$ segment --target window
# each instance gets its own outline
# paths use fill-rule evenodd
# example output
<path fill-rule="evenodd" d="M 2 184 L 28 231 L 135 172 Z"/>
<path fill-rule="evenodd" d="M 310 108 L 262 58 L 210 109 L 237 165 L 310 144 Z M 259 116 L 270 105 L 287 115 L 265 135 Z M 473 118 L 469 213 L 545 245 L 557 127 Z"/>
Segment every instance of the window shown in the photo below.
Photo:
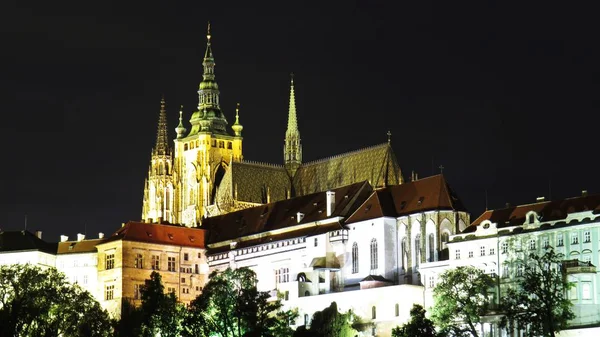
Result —
<path fill-rule="evenodd" d="M 429 234 L 428 237 L 428 248 L 429 253 L 428 260 L 429 262 L 433 262 L 434 260 L 434 234 Z"/>
<path fill-rule="evenodd" d="M 356 242 L 354 242 L 352 248 L 352 273 L 358 273 L 358 265 L 359 267 L 358 260 L 358 246 Z"/>
<path fill-rule="evenodd" d="M 175 288 L 173 287 L 168 287 L 167 289 L 168 293 L 175 293 Z"/>
<path fill-rule="evenodd" d="M 284 296 L 284 298 L 287 302 L 289 299 L 289 291 L 285 291 Z"/>
<path fill-rule="evenodd" d="M 582 261 L 588 263 L 588 264 L 591 263 L 591 254 L 587 253 L 585 253 L 584 255 L 583 253 Z"/>
<path fill-rule="evenodd" d="M 137 299 L 141 299 L 141 295 L 140 288 L 141 288 L 140 284 L 134 284 L 134 299 L 139 300 Z"/>
<path fill-rule="evenodd" d="M 168 271 L 174 272 L 175 270 L 175 257 L 168 257 Z"/>
<path fill-rule="evenodd" d="M 399 315 L 399 305 L 397 302 L 395 305 L 395 316 L 398 317 Z"/>
<path fill-rule="evenodd" d="M 445 233 L 442 233 L 441 238 L 442 243 L 447 243 L 449 240 L 449 234 L 447 232 L 443 232 Z"/>
<path fill-rule="evenodd" d="M 480 249 L 480 256 L 485 256 L 486 254 L 486 250 L 485 246 L 481 246 Z"/>
<path fill-rule="evenodd" d="M 529 217 L 529 223 L 531 224 L 535 223 L 535 214 L 530 214 Z"/>
<path fill-rule="evenodd" d="M 182 293 L 185 294 L 189 294 L 189 288 L 182 288 Z"/>
<path fill-rule="evenodd" d="M 458 260 L 460 259 L 460 251 L 458 248 L 455 252 L 455 259 Z"/>
<path fill-rule="evenodd" d="M 503 272 L 502 276 L 505 278 L 508 278 L 509 276 L 509 267 L 508 265 L 504 265 L 503 268 Z"/>
<path fill-rule="evenodd" d="M 114 285 L 107 285 L 105 288 L 105 300 L 112 300 L 114 297 Z"/>
<path fill-rule="evenodd" d="M 495 255 L 495 249 L 494 248 L 490 248 L 490 253 L 488 254 L 492 255 Z"/>
<path fill-rule="evenodd" d="M 310 296 L 310 293 L 307 289 L 304 294 L 304 296 Z"/>
<path fill-rule="evenodd" d="M 401 248 L 401 262 L 403 270 L 405 267 L 406 269 L 408 252 L 407 247 L 407 241 L 406 237 L 402 239 Z"/>
<path fill-rule="evenodd" d="M 546 235 L 543 239 L 543 245 L 542 245 L 544 249 L 547 249 L 549 246 L 549 239 Z"/>
<path fill-rule="evenodd" d="M 304 314 L 304 325 L 307 326 L 308 326 L 309 322 L 309 316 L 308 314 Z"/>
<path fill-rule="evenodd" d="M 415 238 L 415 243 L 414 247 L 415 253 L 415 265 L 418 267 L 420 263 L 420 257 L 421 247 L 420 240 L 420 236 L 418 233 Z"/>
<path fill-rule="evenodd" d="M 501 246 L 502 252 L 502 254 L 507 254 L 508 248 L 508 244 L 507 242 L 503 242 Z"/>
<path fill-rule="evenodd" d="M 197 264 L 195 264 L 195 271 L 194 269 L 195 274 L 199 274 L 199 265 Z"/>
<path fill-rule="evenodd" d="M 160 256 L 157 255 L 153 255 L 152 258 L 152 269 L 155 270 L 160 270 Z"/>
<path fill-rule="evenodd" d="M 376 307 L 374 306 L 372 306 L 372 319 L 376 319 Z"/>
<path fill-rule="evenodd" d="M 434 276 L 430 276 L 429 279 L 429 288 L 434 288 L 435 283 L 435 279 Z"/>
<path fill-rule="evenodd" d="M 142 269 L 143 267 L 143 255 L 138 253 L 135 258 L 134 265 L 135 268 Z"/>
<path fill-rule="evenodd" d="M 372 271 L 378 269 L 378 253 L 377 248 L 378 250 L 376 238 L 371 240 L 370 249 L 370 255 L 371 269 Z"/>
<path fill-rule="evenodd" d="M 184 253 L 184 261 L 188 261 L 189 259 L 189 254 L 188 253 Z"/>
<path fill-rule="evenodd" d="M 473 258 L 474 254 L 473 251 L 469 251 L 469 255 L 468 253 L 469 257 L 469 258 Z"/>
<path fill-rule="evenodd" d="M 289 268 L 280 268 L 276 270 L 275 271 L 275 276 L 276 284 L 289 282 Z"/>
<path fill-rule="evenodd" d="M 522 277 L 523 275 L 524 270 L 524 266 L 521 264 L 520 263 L 517 267 L 517 275 L 518 277 Z"/>
<path fill-rule="evenodd" d="M 560 234 L 557 234 L 557 246 L 563 246 L 564 244 L 564 238 L 562 233 L 558 233 Z"/>
<path fill-rule="evenodd" d="M 581 283 L 582 293 L 582 299 L 584 300 L 588 300 L 592 299 L 591 294 L 591 282 L 583 282 Z"/>
<path fill-rule="evenodd" d="M 84 275 L 83 278 L 83 284 L 86 285 L 88 284 L 88 275 Z"/>
<path fill-rule="evenodd" d="M 578 298 L 578 286 L 577 282 L 574 282 L 572 287 L 570 289 L 569 299 L 574 300 Z"/>
<path fill-rule="evenodd" d="M 571 235 L 571 244 L 578 244 L 578 234 L 577 232 L 573 232 Z"/>
<path fill-rule="evenodd" d="M 200 259 L 201 258 L 201 254 L 200 251 L 197 255 L 197 258 Z"/>
<path fill-rule="evenodd" d="M 115 260 L 114 254 L 107 254 L 105 257 L 105 269 L 112 269 L 114 268 L 114 264 Z"/>
<path fill-rule="evenodd" d="M 185 283 L 186 281 L 186 279 L 185 278 L 181 278 L 181 283 Z"/>
<path fill-rule="evenodd" d="M 591 232 L 588 230 L 587 229 L 584 233 L 584 243 L 588 243 L 591 242 Z"/>
<path fill-rule="evenodd" d="M 536 240 L 534 239 L 530 239 L 529 242 L 529 250 L 535 250 L 536 248 Z"/>
<path fill-rule="evenodd" d="M 318 245 L 318 238 L 314 238 L 314 247 L 317 247 Z"/>

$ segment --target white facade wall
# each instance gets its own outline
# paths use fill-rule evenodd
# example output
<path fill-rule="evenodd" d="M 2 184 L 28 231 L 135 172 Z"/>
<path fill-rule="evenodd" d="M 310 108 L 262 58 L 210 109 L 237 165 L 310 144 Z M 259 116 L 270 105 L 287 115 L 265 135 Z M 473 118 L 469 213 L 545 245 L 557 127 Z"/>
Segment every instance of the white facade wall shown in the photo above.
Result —
<path fill-rule="evenodd" d="M 37 251 L 22 251 L 6 252 L 0 253 L 0 265 L 23 264 L 30 264 L 44 268 L 55 267 L 56 265 L 56 255 L 50 254 L 35 250 Z"/>
<path fill-rule="evenodd" d="M 89 253 L 60 254 L 56 256 L 56 266 L 58 270 L 64 273 L 68 281 L 74 284 L 77 284 L 92 294 L 96 300 L 100 302 L 103 301 L 103 295 L 101 289 L 98 288 L 98 274 L 97 267 L 98 261 L 97 252 L 93 252 Z"/>

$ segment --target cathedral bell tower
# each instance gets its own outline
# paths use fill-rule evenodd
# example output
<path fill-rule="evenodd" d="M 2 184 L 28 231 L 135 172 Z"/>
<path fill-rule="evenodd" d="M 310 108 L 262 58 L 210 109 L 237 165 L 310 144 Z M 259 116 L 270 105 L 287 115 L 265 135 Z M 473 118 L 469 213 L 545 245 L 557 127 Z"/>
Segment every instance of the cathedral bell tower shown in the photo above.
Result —
<path fill-rule="evenodd" d="M 292 73 L 291 78 L 288 118 L 288 122 L 284 144 L 284 165 L 290 177 L 294 176 L 302 161 L 302 148 L 299 130 L 297 121 L 295 100 L 294 83 L 293 75 Z"/>
<path fill-rule="evenodd" d="M 164 221 L 173 222 L 173 200 L 172 196 L 174 191 L 172 170 L 173 166 L 172 150 L 169 145 L 167 127 L 167 119 L 164 96 L 161 100 L 161 106 L 159 116 L 156 144 L 152 151 L 148 174 L 145 184 L 142 215 L 142 220 L 150 222 L 157 222 Z"/>

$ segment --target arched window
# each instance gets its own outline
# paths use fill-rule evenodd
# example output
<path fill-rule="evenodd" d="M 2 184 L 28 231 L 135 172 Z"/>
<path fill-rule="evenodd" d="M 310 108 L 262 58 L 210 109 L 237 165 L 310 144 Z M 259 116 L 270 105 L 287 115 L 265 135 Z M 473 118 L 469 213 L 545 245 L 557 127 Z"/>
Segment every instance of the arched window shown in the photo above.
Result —
<path fill-rule="evenodd" d="M 376 307 L 374 306 L 372 306 L 372 319 L 376 319 Z"/>
<path fill-rule="evenodd" d="M 377 243 L 376 239 L 372 239 L 371 242 L 370 246 L 371 260 L 370 258 L 371 266 L 371 271 L 378 269 L 378 251 Z"/>
<path fill-rule="evenodd" d="M 401 260 L 402 268 L 405 269 L 407 268 L 406 263 L 407 265 L 407 258 L 408 252 L 407 241 L 406 237 L 402 239 L 401 248 Z"/>
<path fill-rule="evenodd" d="M 447 232 L 443 232 L 445 233 L 442 233 L 441 238 L 442 243 L 447 243 L 449 240 L 449 234 Z"/>
<path fill-rule="evenodd" d="M 430 233 L 428 237 L 428 249 L 429 253 L 428 260 L 429 262 L 433 262 L 434 260 L 434 234 Z"/>
<path fill-rule="evenodd" d="M 309 316 L 308 314 L 304 314 L 304 325 L 307 326 L 309 322 Z"/>
<path fill-rule="evenodd" d="M 415 253 L 415 265 L 418 266 L 419 266 L 420 262 L 420 251 L 421 247 L 420 242 L 420 234 L 417 234 L 415 238 L 415 243 L 414 247 Z"/>
<path fill-rule="evenodd" d="M 395 316 L 398 317 L 399 315 L 399 305 L 397 302 L 395 305 Z"/>
<path fill-rule="evenodd" d="M 304 294 L 304 296 L 310 296 L 310 293 L 307 289 Z"/>
<path fill-rule="evenodd" d="M 354 242 L 352 248 L 352 273 L 358 273 L 359 269 L 357 268 L 359 267 L 358 260 L 358 246 L 356 242 Z"/>

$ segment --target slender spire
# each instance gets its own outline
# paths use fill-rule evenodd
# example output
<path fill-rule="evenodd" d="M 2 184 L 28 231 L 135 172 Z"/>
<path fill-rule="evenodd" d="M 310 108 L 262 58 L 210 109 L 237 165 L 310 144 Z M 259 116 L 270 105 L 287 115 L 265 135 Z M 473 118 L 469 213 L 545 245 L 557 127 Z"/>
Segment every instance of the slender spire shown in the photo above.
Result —
<path fill-rule="evenodd" d="M 240 124 L 239 119 L 239 113 L 240 103 L 237 103 L 236 107 L 236 111 L 235 122 L 232 126 L 232 130 L 234 131 L 235 135 L 235 136 L 240 137 L 243 129 L 243 126 Z"/>
<path fill-rule="evenodd" d="M 167 123 L 166 106 L 165 100 L 163 95 L 161 99 L 161 106 L 159 116 L 157 135 L 156 141 L 156 145 L 154 149 L 154 155 L 165 155 L 170 154 L 168 139 Z"/>
<path fill-rule="evenodd" d="M 294 82 L 293 74 L 291 74 L 290 87 L 290 95 L 288 115 L 288 122 L 285 139 L 284 148 L 284 164 L 290 175 L 294 176 L 302 161 L 302 149 L 300 135 L 298 128 L 295 99 Z"/>
<path fill-rule="evenodd" d="M 177 138 L 183 138 L 186 131 L 187 131 L 183 124 L 183 116 L 182 118 L 183 112 L 183 105 L 180 106 L 179 117 L 179 123 L 177 127 L 176 128 Z"/>

